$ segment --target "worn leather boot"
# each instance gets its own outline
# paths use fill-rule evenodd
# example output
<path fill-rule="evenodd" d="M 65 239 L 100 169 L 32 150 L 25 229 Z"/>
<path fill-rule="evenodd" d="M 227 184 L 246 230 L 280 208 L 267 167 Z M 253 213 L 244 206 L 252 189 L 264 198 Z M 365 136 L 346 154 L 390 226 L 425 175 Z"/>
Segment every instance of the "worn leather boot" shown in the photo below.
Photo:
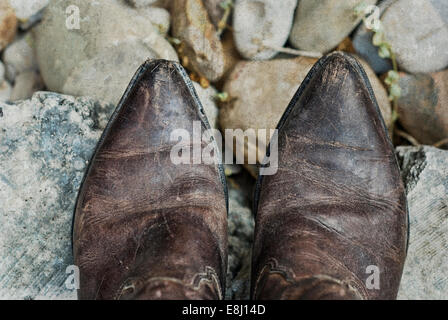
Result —
<path fill-rule="evenodd" d="M 274 152 L 277 145 L 279 158 L 278 173 L 270 176 L 259 176 L 255 195 L 256 227 L 253 254 L 252 297 L 258 299 L 396 299 L 406 253 L 407 241 L 407 207 L 405 194 L 393 148 L 367 77 L 359 63 L 354 58 L 342 53 L 333 53 L 323 58 L 314 66 L 294 97 L 278 125 L 278 144 L 271 146 L 270 153 Z"/>
<path fill-rule="evenodd" d="M 146 62 L 137 72 L 116 109 L 98 145 L 79 193 L 76 208 L 73 235 L 73 246 L 75 262 L 80 270 L 80 288 L 78 295 L 80 299 L 220 299 L 224 296 L 227 258 L 227 192 L 222 166 L 218 164 L 173 164 L 170 158 L 171 149 L 179 141 L 171 141 L 170 134 L 175 129 L 184 129 L 191 133 L 194 121 L 200 121 L 203 132 L 209 127 L 204 111 L 188 77 L 181 66 L 174 62 L 157 60 Z"/>

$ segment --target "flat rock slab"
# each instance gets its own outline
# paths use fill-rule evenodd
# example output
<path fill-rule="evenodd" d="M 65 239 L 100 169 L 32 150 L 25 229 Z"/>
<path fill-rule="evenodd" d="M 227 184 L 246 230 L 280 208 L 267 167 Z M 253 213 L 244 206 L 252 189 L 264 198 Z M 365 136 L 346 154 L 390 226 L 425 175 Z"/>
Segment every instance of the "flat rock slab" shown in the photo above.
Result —
<path fill-rule="evenodd" d="M 410 236 L 408 252 L 398 298 L 403 299 L 448 299 L 448 184 L 448 151 L 441 150 L 431 147 L 397 147 L 397 154 L 402 170 L 403 179 L 406 185 L 410 219 Z"/>
<path fill-rule="evenodd" d="M 76 299 L 76 292 L 66 288 L 65 283 L 67 279 L 66 268 L 73 264 L 71 250 L 71 228 L 74 206 L 77 194 L 86 166 L 113 109 L 110 105 L 100 105 L 92 100 L 42 92 L 34 94 L 33 98 L 16 104 L 8 105 L 0 103 L 0 275 L 0 299 Z"/>

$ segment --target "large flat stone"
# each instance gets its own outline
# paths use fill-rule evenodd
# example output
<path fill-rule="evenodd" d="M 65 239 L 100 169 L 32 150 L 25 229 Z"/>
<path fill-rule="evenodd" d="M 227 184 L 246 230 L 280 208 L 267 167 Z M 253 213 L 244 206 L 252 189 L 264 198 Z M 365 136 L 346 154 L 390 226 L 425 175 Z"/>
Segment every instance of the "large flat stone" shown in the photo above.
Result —
<path fill-rule="evenodd" d="M 64 286 L 67 279 L 66 268 L 73 263 L 71 247 L 71 228 L 73 212 L 77 194 L 84 172 L 103 129 L 113 109 L 111 105 L 101 105 L 92 100 L 42 92 L 34 94 L 32 99 L 9 105 L 0 103 L 0 281 L 0 299 L 76 299 L 76 293 Z"/>
<path fill-rule="evenodd" d="M 397 153 L 402 170 L 402 176 L 406 185 L 410 219 L 410 235 L 408 252 L 398 298 L 403 299 L 448 299 L 448 171 L 448 151 L 426 147 L 397 147 Z"/>

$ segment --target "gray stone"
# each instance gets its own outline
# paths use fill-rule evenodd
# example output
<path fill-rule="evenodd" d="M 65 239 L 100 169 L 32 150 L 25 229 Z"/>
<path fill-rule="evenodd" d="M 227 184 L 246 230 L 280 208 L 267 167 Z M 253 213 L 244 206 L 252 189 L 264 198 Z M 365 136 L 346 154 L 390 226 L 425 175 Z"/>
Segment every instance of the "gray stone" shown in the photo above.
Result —
<path fill-rule="evenodd" d="M 224 16 L 225 11 L 223 7 L 222 8 L 220 4 L 225 0 L 204 0 L 203 3 L 208 13 L 208 15 L 211 21 L 216 28 L 218 28 L 220 23 Z"/>
<path fill-rule="evenodd" d="M 353 46 L 357 54 L 363 58 L 371 67 L 377 74 L 382 74 L 392 69 L 392 63 L 390 59 L 386 59 L 382 58 L 378 55 L 378 47 L 373 45 L 372 40 L 374 33 L 366 27 L 365 23 L 361 23 L 358 27 L 353 37 Z M 380 16 L 395 0 L 386 0 L 381 2 L 378 6 L 380 11 Z"/>
<path fill-rule="evenodd" d="M 329 51 L 337 46 L 344 38 L 346 38 L 362 19 L 354 13 L 354 9 L 363 2 L 368 5 L 376 4 L 377 0 L 346 0 L 342 1 L 326 0 L 300 0 L 297 8 L 293 26 L 290 37 L 291 44 L 295 47 L 304 50 L 315 51 L 324 53 Z"/>
<path fill-rule="evenodd" d="M 147 8 L 146 8 L 141 11 L 150 21 L 156 28 L 159 32 L 161 35 L 165 36 L 167 35 L 170 28 L 170 14 L 166 9 L 155 7 L 149 7 Z"/>
<path fill-rule="evenodd" d="M 138 42 L 130 41 L 129 43 L 123 42 L 96 55 L 93 58 L 84 60 L 72 69 L 71 73 L 66 79 L 64 85 L 60 91 L 70 95 L 81 96 L 89 96 L 102 101 L 116 104 L 120 99 L 137 69 L 146 59 L 148 53 L 154 55 L 148 49 L 145 44 Z"/>
<path fill-rule="evenodd" d="M 217 129 L 218 127 L 218 115 L 219 111 L 216 102 L 216 96 L 218 92 L 216 89 L 211 86 L 204 88 L 199 84 L 197 82 L 193 82 L 194 87 L 197 93 L 205 112 L 209 122 L 212 128 Z"/>
<path fill-rule="evenodd" d="M 112 105 L 101 105 L 92 100 L 41 92 L 35 94 L 32 99 L 9 105 L 0 104 L 0 190 L 0 258 L 0 299 L 76 299 L 76 293 L 66 288 L 65 283 L 68 276 L 65 269 L 73 263 L 71 248 L 71 223 L 77 192 L 86 168 L 99 138 L 113 109 Z"/>
<path fill-rule="evenodd" d="M 173 36 L 181 41 L 182 60 L 184 65 L 195 72 L 213 82 L 217 81 L 224 75 L 224 55 L 223 48 L 214 26 L 210 20 L 206 9 L 201 0 L 173 0 L 171 9 L 172 19 L 172 32 Z"/>
<path fill-rule="evenodd" d="M 254 224 L 253 216 L 249 204 L 248 194 L 243 191 L 247 190 L 247 186 L 240 185 L 235 179 L 228 178 L 229 204 L 228 227 L 228 235 L 229 250 L 228 263 L 227 286 L 226 299 L 249 299 L 250 291 L 251 251 L 252 247 Z"/>
<path fill-rule="evenodd" d="M 50 0 L 9 0 L 10 4 L 14 8 L 16 16 L 19 21 L 21 29 L 27 29 L 29 28 L 41 19 L 42 15 L 41 16 L 42 11 L 48 4 Z"/>
<path fill-rule="evenodd" d="M 89 95 L 95 98 L 116 104 L 139 65 L 149 58 L 161 58 L 169 60 L 178 60 L 176 52 L 158 31 L 144 13 L 146 10 L 138 10 L 118 1 L 99 0 L 95 1 L 81 0 L 74 0 L 69 4 L 78 6 L 80 10 L 80 29 L 66 29 L 67 14 L 65 12 L 67 5 L 66 1 L 60 0 L 53 0 L 45 11 L 43 20 L 37 27 L 33 29 L 36 40 L 36 48 L 37 58 L 42 77 L 46 85 L 50 90 L 75 95 Z M 47 45 L 51 38 L 51 45 Z"/>
<path fill-rule="evenodd" d="M 430 0 L 431 3 L 438 12 L 440 17 L 442 17 L 443 18 L 446 23 L 448 19 L 448 6 L 446 5 L 446 1 L 436 0 Z"/>
<path fill-rule="evenodd" d="M 271 58 L 277 54 L 277 51 L 266 47 L 283 47 L 289 36 L 293 21 L 294 10 L 297 5 L 297 0 L 285 0 L 281 1 L 275 0 L 236 0 L 233 18 L 233 26 L 235 43 L 238 50 L 242 56 L 248 59 L 259 60 L 266 60 Z"/>
<path fill-rule="evenodd" d="M 5 102 L 10 100 L 12 88 L 8 81 L 4 80 L 0 82 L 0 102 Z"/>
<path fill-rule="evenodd" d="M 448 66 L 448 14 L 448 2 L 444 0 L 398 0 L 387 9 L 382 18 L 386 39 L 391 45 L 396 56 L 399 66 L 403 69 L 411 73 L 422 73 L 433 72 L 441 70 Z"/>
<path fill-rule="evenodd" d="M 402 171 L 402 176 L 406 186 L 410 220 L 410 235 L 408 252 L 398 297 L 400 299 L 448 299 L 448 261 L 447 257 L 448 247 L 448 208 L 447 204 L 448 194 L 448 151 L 441 150 L 431 147 L 397 147 L 397 153 Z"/>
<path fill-rule="evenodd" d="M 3 54 L 3 60 L 5 64 L 6 73 L 6 77 L 10 82 L 14 82 L 16 76 L 20 73 L 28 71 L 36 70 L 38 69 L 36 57 L 34 51 L 34 43 L 33 38 L 30 34 L 26 34 L 26 35 L 17 39 L 6 48 Z"/>
<path fill-rule="evenodd" d="M 399 85 L 401 89 L 401 95 L 397 102 L 398 119 L 403 128 L 421 144 L 433 145 L 444 139 L 448 138 L 448 69 L 433 73 L 423 73 L 412 75 L 413 74 L 400 73 Z"/>
<path fill-rule="evenodd" d="M 13 101 L 27 99 L 31 98 L 34 93 L 43 89 L 44 85 L 43 81 L 39 73 L 35 71 L 25 71 L 17 76 L 12 90 L 10 100 Z"/>
<path fill-rule="evenodd" d="M 5 80 L 5 69 L 4 65 L 0 60 L 0 83 L 4 81 L 2 80 Z"/>

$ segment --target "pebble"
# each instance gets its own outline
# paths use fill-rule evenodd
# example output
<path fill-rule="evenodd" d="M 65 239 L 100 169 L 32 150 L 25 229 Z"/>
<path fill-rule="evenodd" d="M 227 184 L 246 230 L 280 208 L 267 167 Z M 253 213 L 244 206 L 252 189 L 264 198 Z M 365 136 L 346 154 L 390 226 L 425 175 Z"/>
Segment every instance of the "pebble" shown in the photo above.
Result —
<path fill-rule="evenodd" d="M 386 40 L 391 44 L 400 68 L 410 73 L 425 73 L 439 71 L 447 67 L 448 63 L 448 1 L 444 0 L 396 0 L 385 12 L 382 18 Z"/>
<path fill-rule="evenodd" d="M 223 48 L 214 26 L 209 19 L 208 14 L 201 0 L 173 0 L 171 11 L 172 17 L 172 35 L 182 41 L 182 51 L 181 55 L 185 66 L 211 81 L 214 82 L 218 81 L 224 74 L 224 57 Z"/>
<path fill-rule="evenodd" d="M 167 36 L 168 32 L 170 28 L 170 14 L 166 9 L 155 7 L 149 7 L 148 8 L 144 8 L 141 12 L 146 15 L 146 16 L 157 29 L 162 36 Z"/>
<path fill-rule="evenodd" d="M 31 98 L 33 94 L 37 91 L 44 89 L 44 84 L 42 79 L 40 75 L 37 71 L 32 70 L 30 71 L 26 71 L 21 73 L 16 77 L 14 85 L 11 94 L 10 101 L 22 100 Z"/>
<path fill-rule="evenodd" d="M 356 15 L 354 11 L 357 6 L 363 2 L 368 5 L 372 5 L 376 4 L 377 0 L 346 0 L 342 1 L 328 0 L 300 0 L 296 12 L 293 26 L 289 40 L 293 46 L 301 50 L 314 51 L 325 53 L 336 47 L 339 43 L 351 33 L 361 20 L 361 17 Z"/>
<path fill-rule="evenodd" d="M 52 91 L 81 96 L 90 96 L 108 103 L 117 104 L 138 67 L 147 59 L 164 59 L 177 61 L 178 57 L 174 49 L 153 25 L 145 14 L 145 10 L 135 9 L 125 3 L 106 1 L 73 0 L 72 4 L 78 6 L 83 16 L 80 22 L 80 29 L 69 29 L 65 27 L 66 21 L 66 1 L 53 0 L 44 12 L 43 21 L 33 31 L 36 42 L 37 59 L 41 75 L 47 88 Z"/>
<path fill-rule="evenodd" d="M 293 23 L 294 10 L 297 5 L 297 0 L 285 0 L 281 1 L 275 0 L 237 0 L 235 4 L 233 19 L 233 28 L 236 47 L 242 56 L 247 59 L 258 60 L 266 60 L 275 56 L 278 52 L 274 49 L 268 47 L 279 48 L 283 47 L 287 40 Z"/>
<path fill-rule="evenodd" d="M 211 21 L 216 28 L 218 28 L 219 24 L 223 17 L 225 12 L 224 8 L 220 5 L 225 1 L 223 0 L 204 0 L 203 3 L 208 13 L 208 15 Z"/>
<path fill-rule="evenodd" d="M 416 75 L 401 73 L 399 83 L 401 90 L 401 96 L 398 100 L 398 112 L 399 116 L 398 120 L 405 130 L 421 143 L 431 145 L 440 141 L 448 137 L 448 69 L 440 72 L 425 74 L 416 74 Z"/>
<path fill-rule="evenodd" d="M 26 30 L 28 29 L 41 19 L 42 15 L 41 16 L 42 11 L 48 4 L 50 0 L 9 0 L 10 4 L 14 8 L 16 16 L 19 21 L 21 29 Z"/>
<path fill-rule="evenodd" d="M 16 34 L 18 22 L 15 13 L 8 0 L 0 0 L 0 51 L 7 47 L 8 44 L 12 42 Z"/>
<path fill-rule="evenodd" d="M 219 111 L 216 102 L 216 96 L 218 92 L 214 87 L 210 86 L 207 88 L 203 88 L 198 82 L 193 82 L 194 87 L 197 93 L 203 107 L 211 128 L 217 129 L 218 125 L 218 115 Z"/>
<path fill-rule="evenodd" d="M 10 45 L 6 48 L 3 54 L 3 60 L 5 64 L 6 72 L 6 77 L 10 82 L 14 82 L 17 75 L 23 72 L 27 71 L 38 70 L 37 60 L 34 51 L 34 44 L 33 37 L 29 33 L 24 36 L 17 39 Z"/>
<path fill-rule="evenodd" d="M 0 102 L 7 102 L 10 100 L 12 88 L 8 81 L 4 80 L 1 82 L 0 83 Z"/>
<path fill-rule="evenodd" d="M 0 84 L 4 79 L 5 81 L 5 68 L 3 63 L 2 62 L 1 60 L 0 62 Z"/>

